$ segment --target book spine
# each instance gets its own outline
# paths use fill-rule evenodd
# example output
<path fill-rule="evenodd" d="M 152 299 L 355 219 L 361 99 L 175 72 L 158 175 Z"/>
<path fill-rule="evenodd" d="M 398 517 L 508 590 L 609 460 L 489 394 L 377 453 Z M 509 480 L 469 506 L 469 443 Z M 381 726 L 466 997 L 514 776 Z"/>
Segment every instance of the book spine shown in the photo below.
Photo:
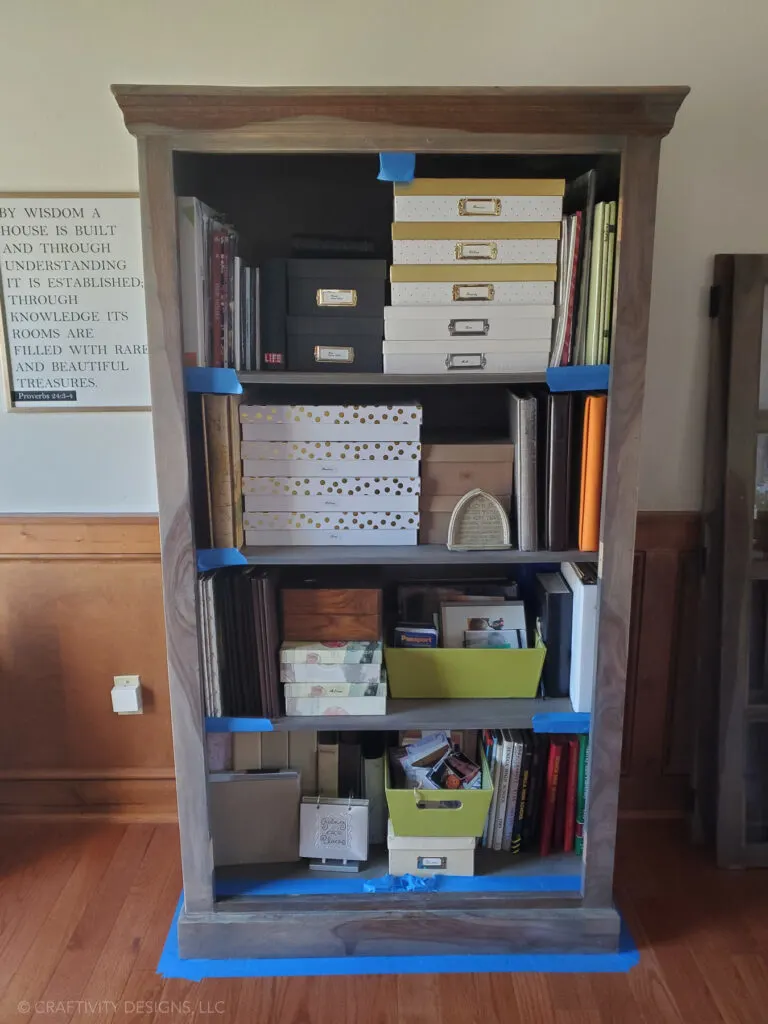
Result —
<path fill-rule="evenodd" d="M 540 856 L 547 856 L 551 850 L 561 757 L 562 750 L 559 744 L 552 742 L 550 746 L 547 768 L 540 840 Z"/>
<path fill-rule="evenodd" d="M 588 738 L 583 734 L 579 738 L 578 772 L 577 787 L 576 820 L 575 825 L 574 848 L 575 852 L 580 855 L 583 853 L 583 842 L 585 811 L 586 778 Z"/>
<path fill-rule="evenodd" d="M 573 354 L 573 337 L 575 330 L 575 315 L 577 288 L 579 261 L 581 257 L 582 237 L 582 212 L 578 211 L 573 217 L 572 231 L 574 235 L 573 250 L 573 264 L 570 282 L 563 354 L 561 365 L 566 366 L 571 365 Z"/>
<path fill-rule="evenodd" d="M 578 771 L 579 745 L 578 739 L 574 737 L 569 740 L 568 768 L 566 792 L 565 818 L 563 848 L 565 853 L 573 850 L 574 844 Z"/>
<path fill-rule="evenodd" d="M 523 756 L 523 742 L 519 739 L 515 739 L 509 790 L 505 810 L 505 816 L 502 847 L 503 851 L 510 851 L 512 847 L 517 809 L 519 802 L 522 760 Z"/>
<path fill-rule="evenodd" d="M 521 853 L 523 848 L 523 835 L 526 822 L 526 818 L 529 813 L 529 800 L 532 757 L 532 749 L 529 740 L 525 743 L 520 774 L 520 780 L 518 804 L 515 816 L 510 848 L 511 852 L 516 855 Z"/>
<path fill-rule="evenodd" d="M 534 843 L 537 837 L 540 804 L 539 797 L 542 778 L 542 770 L 546 770 L 545 763 L 547 758 L 548 744 L 546 736 L 533 734 L 531 738 L 532 749 L 527 802 L 525 817 L 523 823 L 523 848 L 527 848 Z"/>
<path fill-rule="evenodd" d="M 211 365 L 219 367 L 224 366 L 225 348 L 225 315 L 224 311 L 225 301 L 223 268 L 226 264 L 226 255 L 224 251 L 225 233 L 221 228 L 215 228 L 212 233 L 210 273 L 210 289 L 212 340 Z"/>
<path fill-rule="evenodd" d="M 493 837 L 493 850 L 501 851 L 505 828 L 505 819 L 507 804 L 511 791 L 513 768 L 514 743 L 506 730 L 502 735 L 503 737 L 500 774 L 501 780 L 498 799 L 495 809 L 495 821 Z"/>
<path fill-rule="evenodd" d="M 261 349 L 259 369 L 273 371 L 286 370 L 287 328 L 287 294 L 286 265 L 284 260 L 267 261 L 261 269 L 261 289 L 260 293 L 261 313 Z"/>
<path fill-rule="evenodd" d="M 482 844 L 484 848 L 492 848 L 493 834 L 495 823 L 495 814 L 498 798 L 499 765 L 500 747 L 500 733 L 492 730 L 489 734 L 486 756 L 489 766 L 493 787 L 493 794 L 483 833 Z"/>
<path fill-rule="evenodd" d="M 229 405 L 229 396 L 206 394 L 203 399 L 203 408 L 208 446 L 209 472 L 209 483 L 211 495 L 211 529 L 214 547 L 236 547 L 236 510 L 232 507 L 242 499 L 234 493 L 234 483 L 232 475 L 231 440 Z"/>

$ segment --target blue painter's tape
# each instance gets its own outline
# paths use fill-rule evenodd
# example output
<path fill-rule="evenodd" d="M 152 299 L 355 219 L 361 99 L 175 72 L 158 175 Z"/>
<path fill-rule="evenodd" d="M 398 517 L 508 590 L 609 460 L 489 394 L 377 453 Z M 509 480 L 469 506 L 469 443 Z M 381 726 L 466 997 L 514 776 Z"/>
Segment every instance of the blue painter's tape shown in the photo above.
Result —
<path fill-rule="evenodd" d="M 276 879 L 259 881 L 231 879 L 217 883 L 217 896 L 222 897 L 310 895 L 345 895 L 377 892 L 410 891 L 407 884 L 402 882 L 403 876 L 393 879 L 391 875 L 378 879 L 365 879 L 354 875 L 327 877 L 309 872 L 307 877 L 292 880 Z M 511 876 L 429 876 L 418 881 L 425 883 L 423 889 L 433 892 L 459 893 L 476 892 L 578 893 L 581 889 L 581 873 L 569 875 L 528 875 L 522 874 Z"/>
<path fill-rule="evenodd" d="M 185 367 L 184 375 L 187 392 L 221 394 L 242 394 L 243 390 L 235 370 L 230 368 L 212 367 Z"/>
<path fill-rule="evenodd" d="M 232 548 L 216 548 L 212 549 L 197 549 L 197 567 L 200 572 L 231 566 L 247 565 L 247 559 L 239 550 Z"/>
<path fill-rule="evenodd" d="M 416 158 L 414 153 L 398 153 L 379 153 L 380 168 L 377 178 L 382 181 L 399 182 L 409 182 L 413 180 L 415 173 L 415 166 Z"/>
<path fill-rule="evenodd" d="M 273 731 L 273 725 L 269 719 L 259 718 L 244 718 L 224 716 L 220 717 L 206 717 L 205 724 L 206 732 L 212 733 L 255 732 L 268 732 Z"/>
<path fill-rule="evenodd" d="M 567 713 L 548 713 L 544 712 L 532 715 L 532 723 L 533 731 L 537 733 L 557 733 L 588 734 L 590 727 L 590 714 L 573 712 Z"/>
<path fill-rule="evenodd" d="M 555 392 L 582 391 L 606 391 L 609 385 L 610 367 L 609 363 L 600 365 L 553 367 L 546 369 L 546 381 L 550 391 Z"/>
<path fill-rule="evenodd" d="M 507 955 L 492 955 L 370 956 L 325 958 L 265 959 L 183 959 L 179 956 L 177 926 L 182 904 L 180 898 L 156 971 L 165 978 L 177 978 L 196 983 L 209 978 L 339 976 L 407 974 L 508 973 L 626 973 L 640 961 L 639 953 L 628 929 L 622 921 L 618 952 L 612 953 L 538 953 Z"/>

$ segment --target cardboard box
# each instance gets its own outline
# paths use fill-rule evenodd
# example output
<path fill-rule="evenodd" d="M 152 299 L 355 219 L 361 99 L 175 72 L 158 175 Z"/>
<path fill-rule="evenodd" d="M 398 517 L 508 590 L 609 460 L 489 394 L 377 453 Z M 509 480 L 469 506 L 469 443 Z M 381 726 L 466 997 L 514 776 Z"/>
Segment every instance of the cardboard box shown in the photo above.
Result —
<path fill-rule="evenodd" d="M 265 530 L 293 530 L 308 533 L 327 531 L 345 531 L 365 532 L 369 537 L 376 532 L 418 529 L 418 512 L 406 512 L 402 513 L 383 511 L 373 512 L 343 511 L 330 513 L 316 512 L 248 512 L 244 514 L 243 521 L 244 529 L 254 531 Z"/>
<path fill-rule="evenodd" d="M 254 481 L 266 477 L 283 477 L 294 476 L 303 478 L 346 477 L 351 475 L 367 477 L 386 477 L 396 472 L 404 475 L 418 473 L 419 464 L 418 457 L 412 462 L 398 459 L 393 461 L 375 460 L 326 460 L 253 459 L 243 460 L 243 490 L 244 494 L 255 493 Z"/>
<path fill-rule="evenodd" d="M 452 513 L 456 505 L 461 499 L 461 495 L 439 495 L 435 496 L 423 496 L 419 509 L 420 521 L 419 532 L 420 544 L 446 544 L 448 539 L 449 526 Z M 511 505 L 511 494 L 495 495 L 509 515 Z"/>
<path fill-rule="evenodd" d="M 404 403 L 400 405 L 240 405 L 240 417 L 243 441 L 272 441 L 287 440 L 310 441 L 359 441 L 374 440 L 387 442 L 406 441 L 419 441 L 422 418 L 422 409 L 417 403 Z"/>
<path fill-rule="evenodd" d="M 415 441 L 390 442 L 383 441 L 334 442 L 317 440 L 313 441 L 286 441 L 280 442 L 258 441 L 243 442 L 241 446 L 241 459 L 261 461 L 269 460 L 311 462 L 344 463 L 352 473 L 357 462 L 385 462 L 412 463 L 417 467 L 420 457 L 420 444 Z M 275 471 L 266 475 L 282 475 Z M 249 476 L 265 474 L 248 473 Z"/>
<path fill-rule="evenodd" d="M 386 714 L 387 687 L 385 682 L 379 682 L 375 696 L 351 697 L 285 697 L 286 716 L 295 717 L 346 716 L 380 716 Z"/>
<path fill-rule="evenodd" d="M 429 497 L 436 495 L 463 495 L 476 487 L 493 494 L 511 494 L 513 490 L 513 467 L 511 458 L 508 462 L 434 462 L 424 463 L 422 469 L 422 495 Z"/>
<path fill-rule="evenodd" d="M 387 845 L 389 853 L 389 873 L 395 875 L 413 874 L 418 876 L 445 875 L 474 876 L 474 858 L 476 843 L 476 836 L 457 837 L 409 836 L 399 836 L 395 834 L 391 819 L 388 823 Z"/>
<path fill-rule="evenodd" d="M 485 346 L 463 346 L 463 352 L 448 352 L 444 349 L 430 352 L 414 352 L 390 351 L 389 346 L 399 346 L 399 342 L 383 342 L 384 373 L 392 375 L 471 373 L 479 377 L 497 374 L 544 374 L 548 366 L 549 352 L 524 352 L 490 351 L 490 342 Z"/>
<path fill-rule="evenodd" d="M 539 338 L 550 345 L 555 310 L 554 305 L 547 306 L 525 305 L 500 307 L 484 310 L 443 305 L 439 306 L 390 306 L 385 308 L 384 336 L 387 341 L 401 341 L 418 342 L 439 340 L 454 342 L 482 339 L 486 342 L 519 342 Z M 515 350 L 524 346 L 510 344 L 510 349 Z"/>
<path fill-rule="evenodd" d="M 454 272 L 452 281 L 430 281 L 396 282 L 391 284 L 391 306 L 445 306 L 449 304 L 460 311 L 502 307 L 518 304 L 536 304 L 546 306 L 553 304 L 555 296 L 555 281 L 494 281 L 493 269 L 489 266 L 486 280 L 482 282 L 462 282 L 462 272 L 457 268 Z"/>
<path fill-rule="evenodd" d="M 244 506 L 246 512 L 269 511 L 324 511 L 328 509 L 368 511 L 417 511 L 420 491 L 420 477 L 309 477 L 288 476 L 284 477 L 260 477 L 244 482 Z"/>
<path fill-rule="evenodd" d="M 357 530 L 311 530 L 287 529 L 245 530 L 245 546 L 262 547 L 316 546 L 413 546 L 417 544 L 418 530 L 414 529 L 365 531 Z"/>
<path fill-rule="evenodd" d="M 311 640 L 283 641 L 279 654 L 280 665 L 292 664 L 321 665 L 383 665 L 383 643 L 379 640 L 371 642 L 351 641 L 325 643 Z"/>

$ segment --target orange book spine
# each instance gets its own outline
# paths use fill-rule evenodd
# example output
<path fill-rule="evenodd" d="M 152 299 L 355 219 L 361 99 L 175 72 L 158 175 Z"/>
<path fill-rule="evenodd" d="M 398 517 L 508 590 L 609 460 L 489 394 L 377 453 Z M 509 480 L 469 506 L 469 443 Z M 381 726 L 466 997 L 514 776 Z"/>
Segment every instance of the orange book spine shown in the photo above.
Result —
<path fill-rule="evenodd" d="M 582 445 L 579 532 L 579 548 L 583 551 L 597 551 L 599 544 L 604 445 L 607 404 L 607 396 L 590 395 L 586 399 Z"/>

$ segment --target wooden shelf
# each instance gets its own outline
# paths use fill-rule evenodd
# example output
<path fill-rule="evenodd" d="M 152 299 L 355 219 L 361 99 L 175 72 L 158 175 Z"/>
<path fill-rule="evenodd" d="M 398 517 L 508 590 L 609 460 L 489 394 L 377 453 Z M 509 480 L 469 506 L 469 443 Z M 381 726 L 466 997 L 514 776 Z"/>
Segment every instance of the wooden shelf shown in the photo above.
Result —
<path fill-rule="evenodd" d="M 376 385 L 390 387 L 407 387 L 415 385 L 493 384 L 502 385 L 546 383 L 546 372 L 528 372 L 504 374 L 466 373 L 426 374 L 395 374 L 373 373 L 265 371 L 239 371 L 237 375 L 241 384 L 278 385 Z"/>
<path fill-rule="evenodd" d="M 551 715 L 553 731 L 567 731 L 569 721 L 573 721 L 573 731 L 579 731 L 589 719 L 584 716 L 574 716 L 569 699 L 510 698 L 506 699 L 465 698 L 461 699 L 388 699 L 386 715 L 362 716 L 322 716 L 318 717 L 284 716 L 270 721 L 266 719 L 209 718 L 206 722 L 207 731 L 390 731 L 410 729 L 446 729 L 517 728 L 532 729 L 536 718 L 536 731 L 548 732 L 546 718 Z"/>
<path fill-rule="evenodd" d="M 365 880 L 380 878 L 388 873 L 388 852 L 380 847 L 373 847 L 365 867 L 358 873 L 348 874 L 310 869 L 308 861 L 278 864 L 256 864 L 216 869 L 216 893 L 218 901 L 229 901 L 241 898 L 314 895 L 351 895 L 362 892 Z M 582 859 L 574 853 L 557 853 L 543 858 L 534 853 L 515 855 L 478 848 L 475 855 L 475 876 L 437 876 L 437 892 L 487 893 L 492 892 L 578 892 L 581 886 Z M 423 894 L 413 893 L 416 899 Z"/>
<path fill-rule="evenodd" d="M 558 551 L 520 551 L 516 549 L 462 552 L 450 551 L 444 545 L 358 546 L 343 547 L 328 545 L 324 546 L 245 547 L 242 552 L 247 562 L 253 565 L 423 565 L 473 565 L 510 563 L 546 564 L 565 562 L 594 562 L 598 560 L 598 552 L 585 552 L 576 550 Z"/>

